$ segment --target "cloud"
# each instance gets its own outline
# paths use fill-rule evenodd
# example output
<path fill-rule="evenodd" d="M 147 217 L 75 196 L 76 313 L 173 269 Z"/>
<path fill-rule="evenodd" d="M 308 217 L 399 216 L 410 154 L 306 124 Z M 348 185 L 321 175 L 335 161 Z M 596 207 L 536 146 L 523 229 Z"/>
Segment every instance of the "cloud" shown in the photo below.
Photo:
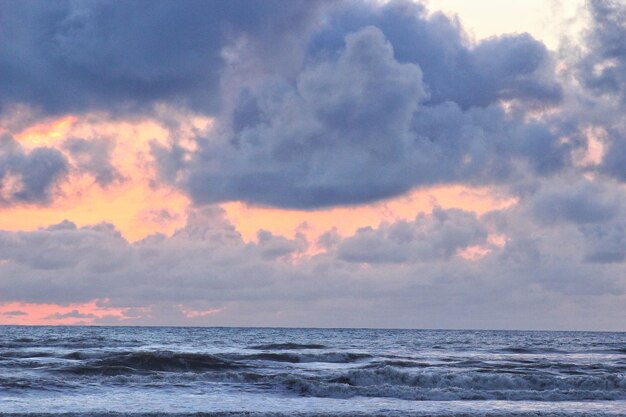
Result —
<path fill-rule="evenodd" d="M 244 200 L 280 206 L 307 207 L 324 206 L 340 202 L 355 203 L 383 198 L 409 190 L 410 183 L 398 180 L 415 151 L 409 131 L 412 114 L 425 96 L 418 67 L 411 64 L 401 64 L 394 60 L 392 47 L 377 28 L 369 27 L 346 37 L 346 49 L 336 60 L 314 64 L 301 73 L 296 86 L 281 83 L 261 92 L 256 101 L 262 122 L 241 129 L 235 138 L 224 137 L 216 146 L 209 138 L 193 160 L 187 182 L 190 193 L 201 203 L 235 200 Z"/>
<path fill-rule="evenodd" d="M 18 204 L 45 204 L 49 202 L 52 196 L 54 188 L 67 173 L 69 168 L 66 158 L 56 149 L 45 147 L 38 147 L 27 152 L 23 149 L 21 145 L 8 134 L 0 135 L 0 206 L 6 206 Z"/>
<path fill-rule="evenodd" d="M 52 273 L 59 270 L 84 266 L 91 272 L 100 273 L 105 273 L 115 269 L 119 263 L 123 263 L 126 254 L 115 249 L 115 246 L 125 243 L 119 232 L 115 230 L 113 226 L 105 223 L 78 229 L 74 223 L 67 221 L 32 232 L 0 232 L 0 251 L 5 259 L 11 259 L 36 270 L 48 271 Z M 94 251 L 95 247 L 99 248 L 99 253 Z M 39 250 L 28 250 L 35 247 Z"/>
<path fill-rule="evenodd" d="M 119 171 L 113 166 L 111 160 L 114 143 L 106 138 L 100 139 L 93 139 L 69 138 L 64 141 L 62 146 L 71 156 L 78 170 L 90 173 L 98 184 L 105 187 L 116 181 L 120 181 L 124 178 Z"/>
<path fill-rule="evenodd" d="M 11 311 L 7 311 L 0 313 L 1 315 L 10 317 L 27 316 L 28 316 L 28 313 L 18 310 L 13 310 Z"/>
<path fill-rule="evenodd" d="M 585 226 L 582 230 L 586 239 L 586 251 L 585 260 L 589 262 L 600 263 L 623 263 L 626 259 L 626 222 L 621 221 L 606 225 L 594 225 Z"/>
<path fill-rule="evenodd" d="M 515 207 L 481 216 L 459 210 L 435 209 L 432 214 L 418 216 L 414 221 L 400 221 L 358 231 L 352 236 L 336 237 L 325 252 L 310 256 L 308 243 L 301 237 L 290 239 L 261 230 L 257 242 L 245 243 L 220 209 L 206 208 L 192 212 L 187 225 L 172 236 L 155 235 L 132 244 L 122 239 L 109 224 L 77 228 L 70 221 L 33 232 L 2 232 L 0 248 L 0 293 L 3 301 L 19 300 L 30 303 L 80 303 L 99 298 L 106 308 L 132 309 L 133 315 L 117 323 L 292 325 L 445 326 L 532 327 L 543 313 L 552 316 L 545 324 L 563 328 L 584 328 L 590 319 L 614 311 L 609 317 L 620 317 L 624 304 L 615 304 L 626 297 L 625 263 L 614 258 L 590 259 L 586 230 L 573 223 L 565 226 L 554 223 L 546 225 L 535 223 L 529 207 Z M 488 248 L 487 255 L 474 261 L 456 255 L 460 250 L 476 244 Z M 505 246 L 489 244 L 488 233 L 506 234 Z M 611 252 L 613 236 L 604 243 L 599 239 L 593 250 Z M 211 315 L 186 316 L 183 311 L 217 311 Z M 603 321 L 607 328 L 621 328 L 621 321 Z M 566 308 L 576 302 L 577 311 Z"/>
<path fill-rule="evenodd" d="M 580 179 L 574 180 L 570 179 L 566 180 L 556 180 L 542 184 L 541 188 L 527 197 L 523 216 L 532 217 L 528 221 L 551 229 L 556 233 L 561 233 L 564 239 L 569 230 L 577 229 L 578 234 L 574 240 L 581 239 L 582 254 L 577 256 L 584 262 L 595 263 L 623 263 L 626 259 L 626 202 L 623 191 L 619 184 L 607 181 L 603 182 Z"/>
<path fill-rule="evenodd" d="M 320 54 L 341 49 L 345 35 L 368 25 L 378 27 L 393 46 L 396 58 L 400 62 L 418 64 L 423 72 L 424 82 L 429 92 L 428 104 L 440 104 L 446 102 L 454 102 L 464 109 L 476 106 L 484 107 L 501 99 L 528 99 L 549 103 L 559 102 L 562 93 L 560 86 L 551 78 L 549 55 L 544 45 L 526 34 L 495 37 L 472 46 L 458 20 L 437 12 L 429 14 L 423 5 L 406 2 L 390 2 L 382 6 L 359 2 L 350 2 L 329 16 L 329 23 L 325 28 L 312 36 L 312 53 Z"/>
<path fill-rule="evenodd" d="M 536 175 L 551 175 L 569 167 L 572 147 L 559 142 L 559 132 L 541 122 L 528 123 L 525 112 L 559 105 L 564 90 L 554 71 L 554 60 L 543 44 L 527 34 L 507 35 L 471 43 L 457 19 L 438 13 L 429 14 L 423 5 L 395 1 L 382 5 L 368 2 L 234 1 L 227 3 L 189 0 L 181 4 L 164 1 L 135 3 L 114 7 L 106 2 L 12 3 L 3 9 L 0 55 L 0 114 L 21 103 L 45 114 L 104 112 L 118 117 L 144 113 L 163 118 L 154 108 L 159 103 L 212 116 L 216 126 L 209 135 L 197 137 L 190 153 L 174 136 L 170 147 L 152 145 L 161 179 L 177 184 L 200 205 L 234 200 L 280 207 L 312 208 L 367 203 L 402 194 L 415 187 L 460 182 L 490 184 L 518 176 L 525 165 Z M 73 138 L 64 145 L 79 169 L 93 174 L 100 185 L 107 185 L 119 177 L 109 162 L 105 143 Z M 513 102 L 520 113 L 506 113 L 501 106 L 501 101 Z"/>
<path fill-rule="evenodd" d="M 385 224 L 376 229 L 370 227 L 361 229 L 353 236 L 342 241 L 338 248 L 338 257 L 349 262 L 374 263 L 406 263 L 430 261 L 443 261 L 447 260 L 461 249 L 471 246 L 485 243 L 488 233 L 484 225 L 480 223 L 474 214 L 456 210 L 449 210 L 435 209 L 431 216 L 420 215 L 412 222 L 401 221 L 393 224 Z"/>
<path fill-rule="evenodd" d="M 607 186 L 603 186 L 595 182 L 582 180 L 575 184 L 556 182 L 549 187 L 544 187 L 533 196 L 533 216 L 542 223 L 553 223 L 561 221 L 567 221 L 579 224 L 594 223 L 609 221 L 616 217 L 624 207 L 623 198 L 618 191 Z"/>
<path fill-rule="evenodd" d="M 265 64 L 270 67 L 275 63 L 284 67 L 288 61 L 273 58 L 279 50 L 284 58 L 290 53 L 297 56 L 294 46 L 298 44 L 298 33 L 307 31 L 314 22 L 321 2 L 287 1 L 250 2 L 237 0 L 228 2 L 188 0 L 183 4 L 166 1 L 139 1 L 122 5 L 114 5 L 105 1 L 78 3 L 66 0 L 53 3 L 41 2 L 14 2 L 3 4 L 3 12 L 0 18 L 0 71 L 3 75 L 0 81 L 0 114 L 18 103 L 29 105 L 47 114 L 101 110 L 115 113 L 148 111 L 152 104 L 163 101 L 179 103 L 213 112 L 220 107 L 220 74 L 223 69 L 225 48 L 244 35 L 252 39 L 259 55 L 267 57 Z"/>
<path fill-rule="evenodd" d="M 239 200 L 255 204 L 308 209 L 328 206 L 367 203 L 398 195 L 418 186 L 466 181 L 491 184 L 519 175 L 520 165 L 525 165 L 538 175 L 551 175 L 570 165 L 572 146 L 560 142 L 558 134 L 541 122 L 525 122 L 523 115 L 509 115 L 496 103 L 503 98 L 553 105 L 558 99 L 545 92 L 534 94 L 526 81 L 539 83 L 546 76 L 535 74 L 539 65 L 550 66 L 545 47 L 526 35 L 487 40 L 470 50 L 457 39 L 459 47 L 491 75 L 485 75 L 490 84 L 503 83 L 502 92 L 492 94 L 488 100 L 477 97 L 475 102 L 453 102 L 451 98 L 437 99 L 437 83 L 429 84 L 429 61 L 437 58 L 419 54 L 410 62 L 404 62 L 384 28 L 366 26 L 345 34 L 343 47 L 330 54 L 317 53 L 292 82 L 274 78 L 243 89 L 231 115 L 218 120 L 218 126 L 209 136 L 198 139 L 199 150 L 188 155 L 189 163 L 184 162 L 184 152 L 176 146 L 154 150 L 164 178 L 182 177 L 178 184 L 187 190 L 197 204 Z M 429 20 L 418 15 L 410 23 L 426 32 L 435 31 L 445 19 L 441 16 Z M 445 40 L 432 35 L 433 49 L 448 47 Z M 489 57 L 504 61 L 507 51 L 515 51 L 511 62 L 489 62 Z M 458 73 L 454 67 L 445 71 L 437 67 L 437 72 Z M 461 31 L 451 21 L 447 30 Z M 468 85 L 476 85 L 477 80 L 467 79 Z M 327 40 L 316 47 L 321 48 L 331 42 Z M 408 36 L 419 36 L 406 28 Z M 421 13 L 419 7 L 409 11 Z"/>
<path fill-rule="evenodd" d="M 626 107 L 626 28 L 623 23 L 626 18 L 626 6 L 622 2 L 610 0 L 589 0 L 588 5 L 590 19 L 588 27 L 584 34 L 584 45 L 573 60 L 576 78 L 584 86 L 584 111 L 575 116 L 601 127 L 607 134 L 604 142 L 605 156 L 598 171 L 609 177 L 626 183 L 626 128 L 621 120 Z"/>
<path fill-rule="evenodd" d="M 77 310 L 72 310 L 71 312 L 60 314 L 62 313 L 55 313 L 44 318 L 47 319 L 58 320 L 71 319 L 93 319 L 97 317 L 96 315 L 92 314 L 88 314 L 82 313 Z"/>
<path fill-rule="evenodd" d="M 589 0 L 588 9 L 591 15 L 590 25 L 585 34 L 588 50 L 579 62 L 578 75 L 588 89 L 596 93 L 615 97 L 626 105 L 626 28 L 623 23 L 626 18 L 626 7 L 622 2 L 611 0 Z"/>

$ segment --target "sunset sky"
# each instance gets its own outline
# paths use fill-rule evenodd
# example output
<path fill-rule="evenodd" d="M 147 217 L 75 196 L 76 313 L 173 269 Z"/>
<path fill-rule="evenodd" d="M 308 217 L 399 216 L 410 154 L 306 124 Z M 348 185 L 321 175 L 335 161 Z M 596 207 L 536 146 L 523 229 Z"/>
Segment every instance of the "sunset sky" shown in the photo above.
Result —
<path fill-rule="evenodd" d="M 71 1 L 0 0 L 0 324 L 378 327 L 601 330 L 626 330 L 626 3 L 615 1 L 378 1 L 199 0 Z"/>

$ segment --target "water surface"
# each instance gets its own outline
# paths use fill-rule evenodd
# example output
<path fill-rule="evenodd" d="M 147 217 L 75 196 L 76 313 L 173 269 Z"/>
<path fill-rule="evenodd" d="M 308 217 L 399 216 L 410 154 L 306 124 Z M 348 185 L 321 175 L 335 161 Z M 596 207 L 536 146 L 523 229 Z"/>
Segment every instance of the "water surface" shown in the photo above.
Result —
<path fill-rule="evenodd" d="M 284 416 L 381 416 L 626 416 L 626 333 L 407 330 L 329 329 L 175 328 L 97 327 L 34 327 L 0 326 L 0 413 L 6 415 L 127 416 L 219 415 Z"/>

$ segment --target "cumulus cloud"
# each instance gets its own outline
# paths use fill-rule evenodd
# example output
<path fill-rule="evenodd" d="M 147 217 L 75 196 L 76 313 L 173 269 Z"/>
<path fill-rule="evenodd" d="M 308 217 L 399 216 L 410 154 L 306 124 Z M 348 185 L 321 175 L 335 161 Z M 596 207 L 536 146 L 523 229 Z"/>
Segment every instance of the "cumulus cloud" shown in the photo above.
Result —
<path fill-rule="evenodd" d="M 559 134 L 541 122 L 525 122 L 523 115 L 508 115 L 497 103 L 504 99 L 549 106 L 559 101 L 559 93 L 551 94 L 541 88 L 559 91 L 558 83 L 538 68 L 551 66 L 545 47 L 527 35 L 511 36 L 484 41 L 473 49 L 463 44 L 459 27 L 441 15 L 428 19 L 419 6 L 404 8 L 396 4 L 384 7 L 382 14 L 389 17 L 372 16 L 363 20 L 362 24 L 382 22 L 379 26 L 356 27 L 355 32 L 344 32 L 343 46 L 322 54 L 323 47 L 331 48 L 332 42 L 326 39 L 313 43 L 312 57 L 293 81 L 272 79 L 243 90 L 232 112 L 220 119 L 220 126 L 207 137 L 198 139 L 199 150 L 190 156 L 191 162 L 184 164 L 180 148 L 174 146 L 169 154 L 161 148 L 155 150 L 155 156 L 166 173 L 174 167 L 183 173 L 180 183 L 199 204 L 236 200 L 282 207 L 310 208 L 370 202 L 401 194 L 417 186 L 464 181 L 495 183 L 519 174 L 518 164 L 525 165 L 538 175 L 550 175 L 570 165 L 573 146 L 559 142 Z M 471 61 L 480 74 L 468 75 L 464 85 L 454 91 L 467 91 L 485 79 L 491 87 L 501 89 L 491 94 L 481 87 L 472 98 L 441 97 L 437 77 L 443 73 L 456 75 L 467 70 L 465 63 L 450 60 L 452 67 L 444 69 L 430 64 L 443 58 L 418 51 L 396 52 L 399 30 L 417 45 L 425 35 L 433 51 L 450 47 L 440 31 L 443 24 L 456 41 L 453 52 Z M 402 24 L 392 28 L 386 20 L 396 17 Z M 403 13 L 414 13 L 409 24 L 403 21 Z M 440 84 L 447 86 L 454 81 L 444 80 Z"/>
<path fill-rule="evenodd" d="M 240 199 L 279 206 L 312 207 L 341 203 L 354 203 L 375 200 L 409 190 L 410 183 L 400 179 L 417 152 L 409 132 L 412 115 L 425 95 L 418 65 L 398 63 L 393 56 L 393 50 L 378 28 L 368 27 L 346 37 L 346 47 L 336 60 L 312 64 L 301 73 L 296 85 L 280 83 L 262 91 L 255 97 L 259 123 L 241 128 L 236 137 L 207 138 L 191 165 L 187 183 L 188 188 L 197 201 L 205 203 Z"/>
<path fill-rule="evenodd" d="M 485 243 L 488 233 L 484 225 L 480 223 L 474 214 L 456 210 L 449 210 L 435 209 L 431 216 L 420 215 L 412 222 L 401 221 L 393 224 L 385 224 L 375 229 L 370 227 L 358 230 L 355 235 L 342 241 L 338 249 L 338 257 L 349 262 L 376 263 L 407 263 L 429 261 L 443 261 L 447 260 L 461 249 L 471 246 Z"/>
<path fill-rule="evenodd" d="M 162 179 L 175 182 L 199 204 L 237 200 L 282 207 L 310 208 L 370 202 L 401 194 L 417 186 L 463 181 L 491 183 L 518 175 L 518 164 L 527 165 L 535 174 L 550 175 L 568 167 L 571 148 L 559 142 L 559 133 L 539 122 L 526 123 L 525 113 L 512 115 L 502 111 L 501 100 L 515 103 L 521 109 L 541 109 L 559 104 L 563 96 L 563 87 L 555 75 L 553 58 L 543 44 L 527 34 L 506 35 L 471 44 L 458 20 L 439 13 L 429 14 L 423 5 L 398 2 L 384 4 L 346 1 L 337 3 L 289 1 L 263 2 L 232 1 L 226 5 L 217 2 L 188 0 L 183 5 L 163 1 L 114 6 L 106 2 L 11 3 L 3 7 L 0 56 L 3 77 L 0 86 L 0 114 L 21 103 L 45 113 L 103 111 L 117 115 L 148 112 L 158 103 L 188 108 L 215 117 L 215 129 L 206 137 L 197 138 L 197 150 L 188 156 L 174 139 L 171 147 L 153 146 Z M 105 157 L 108 151 L 101 142 L 90 144 L 73 139 L 65 144 L 80 168 L 94 174 L 98 183 L 106 186 L 117 176 Z"/>

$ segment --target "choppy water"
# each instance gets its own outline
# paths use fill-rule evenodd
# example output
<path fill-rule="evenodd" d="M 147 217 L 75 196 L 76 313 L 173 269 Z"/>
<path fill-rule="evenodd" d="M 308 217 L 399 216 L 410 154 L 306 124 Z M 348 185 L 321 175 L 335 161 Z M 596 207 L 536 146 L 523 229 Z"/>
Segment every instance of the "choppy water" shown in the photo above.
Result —
<path fill-rule="evenodd" d="M 0 326 L 0 415 L 135 416 L 203 415 L 250 416 L 427 416 L 626 416 L 626 333 L 467 331 L 328 329 L 163 328 L 32 327 Z"/>

